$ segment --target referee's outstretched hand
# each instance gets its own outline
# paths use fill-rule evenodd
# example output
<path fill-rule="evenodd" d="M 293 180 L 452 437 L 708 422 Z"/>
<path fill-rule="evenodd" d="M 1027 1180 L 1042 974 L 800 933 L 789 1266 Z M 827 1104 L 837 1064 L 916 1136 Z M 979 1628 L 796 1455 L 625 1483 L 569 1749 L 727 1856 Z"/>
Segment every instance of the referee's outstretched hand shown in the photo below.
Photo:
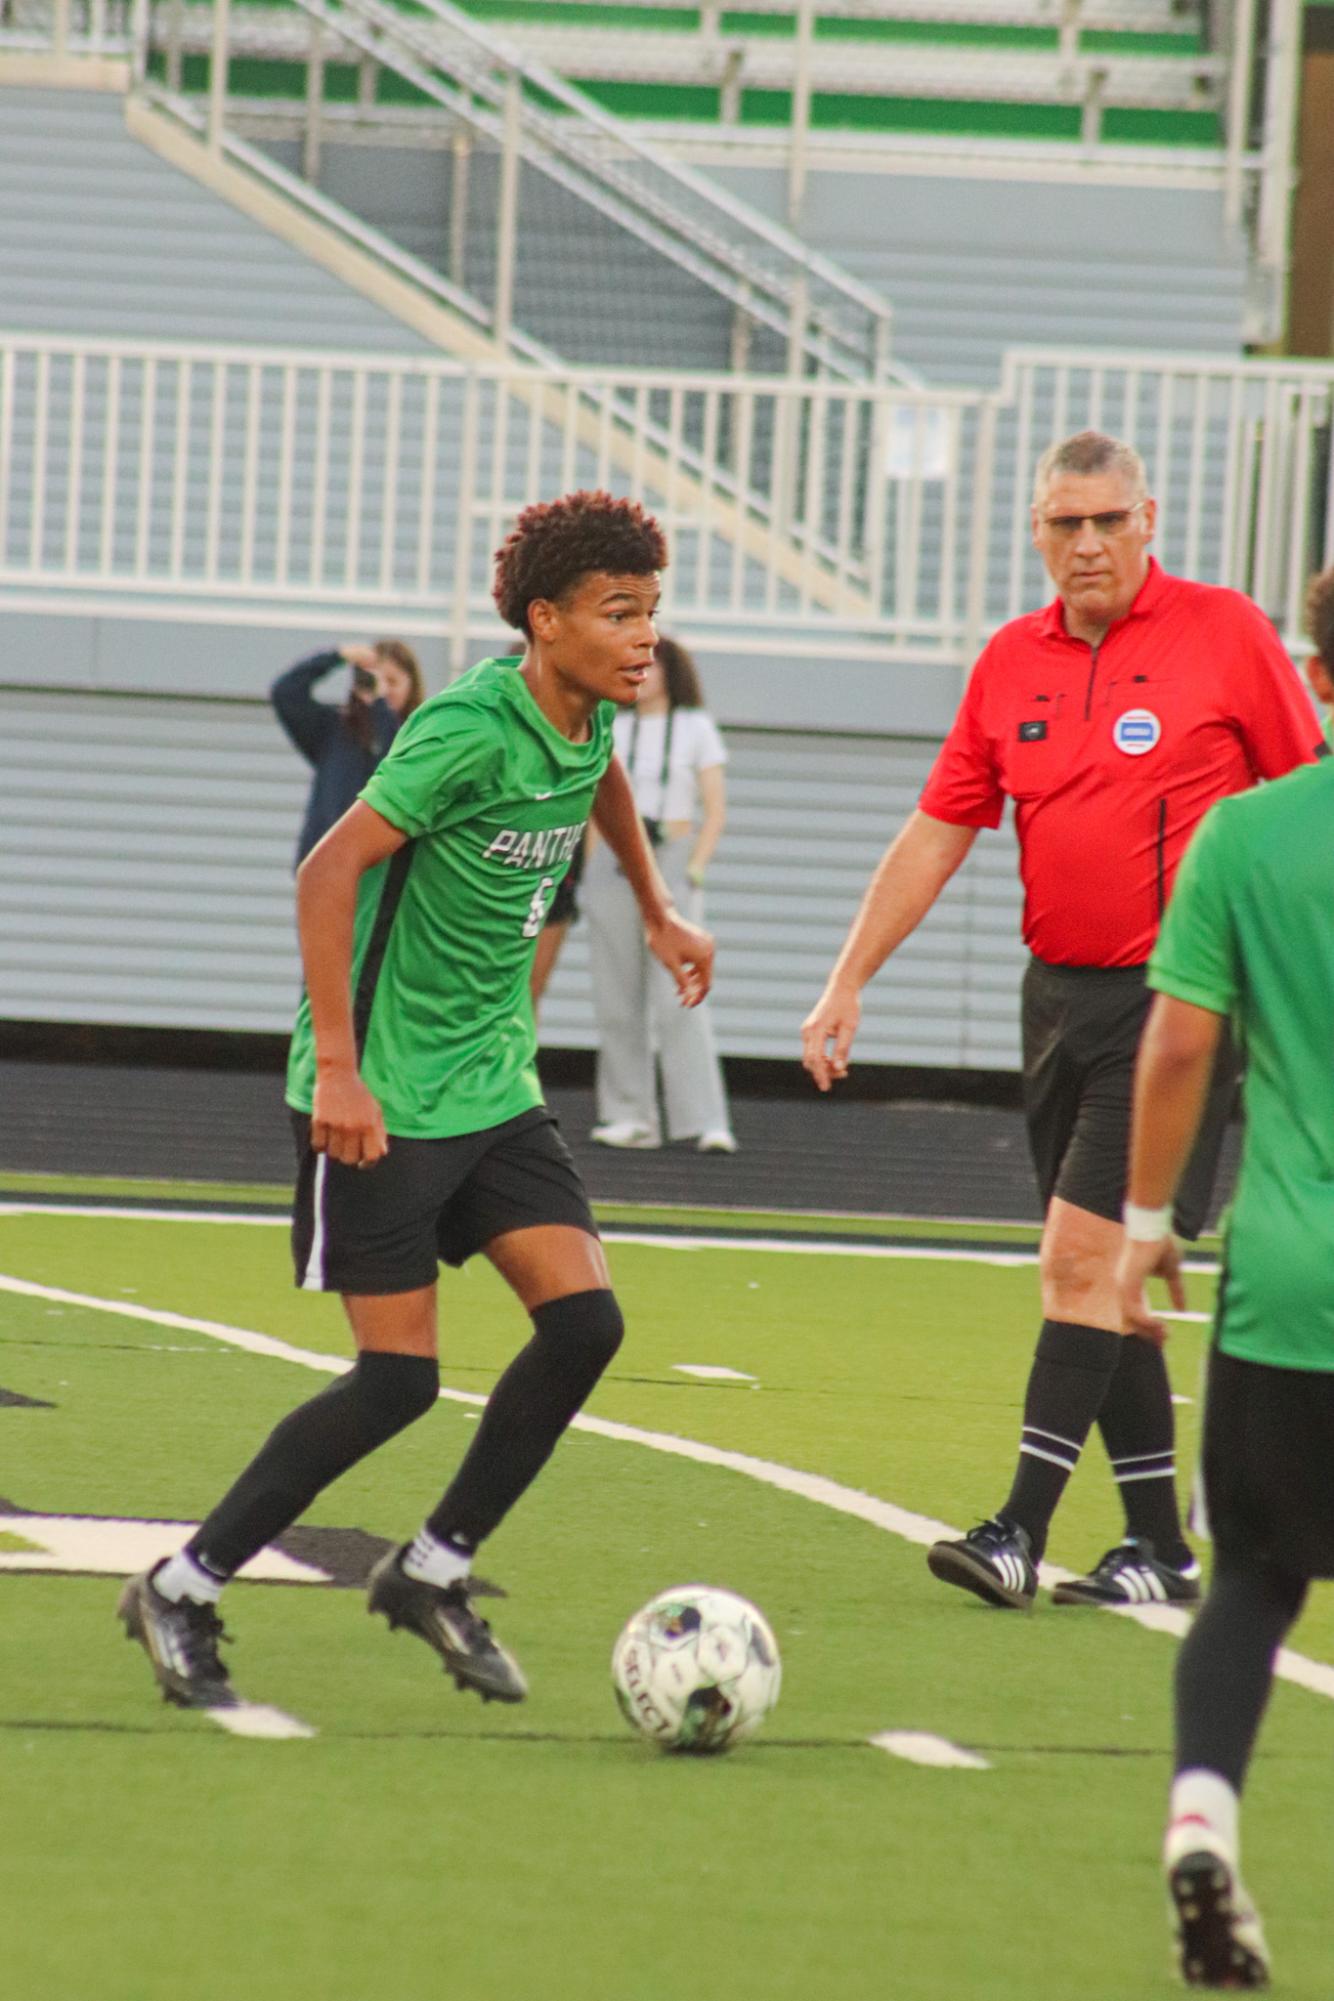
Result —
<path fill-rule="evenodd" d="M 388 1151 L 388 1140 L 380 1104 L 354 1068 L 320 1071 L 315 1086 L 311 1119 L 311 1147 L 341 1164 L 363 1168 L 373 1167 Z"/>
<path fill-rule="evenodd" d="M 821 1092 L 828 1092 L 832 1083 L 847 1076 L 851 1046 L 860 1023 L 862 1003 L 855 988 L 830 984 L 802 1025 L 803 1065 Z"/>

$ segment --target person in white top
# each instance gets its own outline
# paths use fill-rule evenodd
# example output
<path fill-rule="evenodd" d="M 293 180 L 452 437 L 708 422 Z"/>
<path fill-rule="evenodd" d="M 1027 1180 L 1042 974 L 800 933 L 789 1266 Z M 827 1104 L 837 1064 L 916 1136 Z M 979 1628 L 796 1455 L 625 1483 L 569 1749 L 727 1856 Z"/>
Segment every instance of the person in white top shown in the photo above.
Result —
<path fill-rule="evenodd" d="M 596 1083 L 597 1121 L 590 1138 L 611 1147 L 653 1148 L 663 1144 L 663 1123 L 658 1110 L 658 1067 L 667 1138 L 695 1138 L 700 1151 L 734 1152 L 736 1147 L 707 1005 L 684 1011 L 645 948 L 633 896 L 610 851 L 601 843 L 590 847 L 581 898 L 587 922 L 599 1042 Z M 683 646 L 662 638 L 633 712 L 615 718 L 615 747 L 627 771 L 660 867 L 681 911 L 699 922 L 705 874 L 725 824 L 725 746 L 704 701 L 693 660 Z"/>

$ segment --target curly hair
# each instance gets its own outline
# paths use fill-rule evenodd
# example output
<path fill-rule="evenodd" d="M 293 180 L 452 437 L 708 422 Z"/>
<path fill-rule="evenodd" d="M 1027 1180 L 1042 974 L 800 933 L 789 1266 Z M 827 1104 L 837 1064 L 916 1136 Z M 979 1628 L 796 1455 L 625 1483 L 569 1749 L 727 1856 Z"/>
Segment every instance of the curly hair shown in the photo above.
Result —
<path fill-rule="evenodd" d="M 1326 670 L 1334 676 L 1334 567 L 1312 577 L 1308 585 L 1306 600 L 1306 629 Z"/>
<path fill-rule="evenodd" d="M 534 600 L 565 602 L 584 577 L 596 572 L 644 577 L 665 568 L 668 558 L 666 540 L 656 520 L 636 502 L 615 498 L 604 491 L 578 491 L 551 502 L 531 505 L 518 515 L 515 527 L 495 555 L 493 598 L 504 621 L 532 638 L 527 609 Z"/>

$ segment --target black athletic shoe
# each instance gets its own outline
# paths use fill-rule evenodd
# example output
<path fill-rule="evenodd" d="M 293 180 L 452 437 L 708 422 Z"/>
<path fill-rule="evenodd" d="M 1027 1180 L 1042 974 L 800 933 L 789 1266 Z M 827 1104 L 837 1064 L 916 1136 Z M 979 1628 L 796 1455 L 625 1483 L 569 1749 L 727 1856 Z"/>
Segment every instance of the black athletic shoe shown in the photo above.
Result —
<path fill-rule="evenodd" d="M 514 1658 L 494 1639 L 489 1626 L 471 1607 L 472 1595 L 503 1595 L 471 1578 L 443 1588 L 408 1577 L 401 1565 L 404 1547 L 382 1557 L 371 1572 L 368 1587 L 368 1611 L 385 1615 L 392 1629 L 405 1628 L 419 1635 L 438 1655 L 460 1689 L 473 1688 L 485 1701 L 520 1702 L 528 1695 L 527 1683 Z"/>
<path fill-rule="evenodd" d="M 1168 1829 L 1164 1859 L 1179 1968 L 1186 1986 L 1232 1991 L 1260 1989 L 1269 1985 L 1269 1956 L 1259 1917 L 1230 1857 L 1216 1833 L 1202 1823 L 1182 1821 Z"/>
<path fill-rule="evenodd" d="M 1152 1541 L 1141 1537 L 1130 1537 L 1107 1552 L 1089 1575 L 1056 1584 L 1052 1593 L 1054 1603 L 1106 1605 L 1193 1604 L 1201 1597 L 1201 1568 L 1193 1559 L 1188 1567 L 1176 1568 L 1157 1559 Z"/>
<path fill-rule="evenodd" d="M 128 1638 L 144 1646 L 165 1700 L 187 1708 L 233 1707 L 239 1702 L 218 1652 L 219 1643 L 228 1638 L 216 1608 L 186 1600 L 174 1603 L 159 1594 L 152 1582 L 154 1571 L 132 1576 L 123 1589 L 117 1608 Z"/>
<path fill-rule="evenodd" d="M 1027 1531 L 994 1518 L 982 1523 L 961 1540 L 936 1542 L 929 1550 L 927 1561 L 932 1574 L 940 1580 L 967 1589 L 991 1605 L 1026 1610 L 1033 1605 L 1039 1582 Z"/>

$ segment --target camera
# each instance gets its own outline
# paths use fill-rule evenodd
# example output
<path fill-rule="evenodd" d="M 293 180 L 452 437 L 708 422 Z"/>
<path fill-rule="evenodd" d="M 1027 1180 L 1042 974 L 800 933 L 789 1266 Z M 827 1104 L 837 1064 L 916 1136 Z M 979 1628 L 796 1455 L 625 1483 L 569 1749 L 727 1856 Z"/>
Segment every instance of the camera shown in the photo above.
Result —
<path fill-rule="evenodd" d="M 378 681 L 376 676 L 372 671 L 361 665 L 354 665 L 352 673 L 353 686 L 357 691 L 365 693 L 376 691 L 378 687 Z"/>

